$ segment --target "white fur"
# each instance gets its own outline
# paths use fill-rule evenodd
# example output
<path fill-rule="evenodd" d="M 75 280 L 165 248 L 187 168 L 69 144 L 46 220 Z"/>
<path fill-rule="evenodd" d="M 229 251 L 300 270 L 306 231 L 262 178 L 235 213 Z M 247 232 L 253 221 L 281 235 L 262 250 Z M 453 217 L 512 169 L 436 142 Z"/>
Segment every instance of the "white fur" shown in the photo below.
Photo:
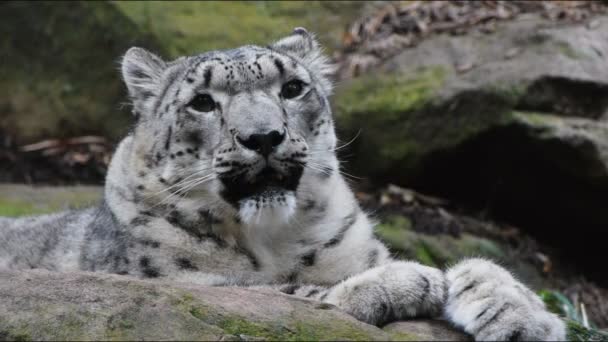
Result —
<path fill-rule="evenodd" d="M 81 270 L 110 272 L 208 285 L 263 286 L 334 304 L 361 320 L 378 325 L 419 316 L 444 317 L 480 340 L 523 339 L 565 339 L 564 323 L 548 311 L 538 297 L 499 266 L 481 259 L 464 260 L 446 273 L 417 263 L 392 260 L 386 247 L 373 235 L 373 224 L 360 207 L 341 174 L 335 152 L 337 142 L 328 97 L 332 90 L 329 75 L 332 68 L 313 36 L 301 28 L 268 48 L 252 46 L 182 58 L 168 63 L 140 48 L 130 49 L 124 57 L 122 71 L 136 113 L 141 117 L 133 132 L 117 148 L 107 175 L 104 203 L 97 209 L 16 220 L 0 220 L 0 270 L 40 267 L 61 271 Z M 247 188 L 266 167 L 274 169 L 278 180 L 303 167 L 295 192 L 286 190 L 283 198 L 275 193 L 247 194 L 235 200 L 229 196 L 231 183 Z M 267 134 L 272 131 L 283 132 L 285 138 L 265 157 L 237 139 L 256 134 Z M 298 77 L 305 85 L 304 93 L 291 99 L 280 96 L 285 81 Z M 198 112 L 190 103 L 203 92 L 219 104 L 208 112 Z M 219 177 L 233 172 L 237 175 L 224 182 Z"/>

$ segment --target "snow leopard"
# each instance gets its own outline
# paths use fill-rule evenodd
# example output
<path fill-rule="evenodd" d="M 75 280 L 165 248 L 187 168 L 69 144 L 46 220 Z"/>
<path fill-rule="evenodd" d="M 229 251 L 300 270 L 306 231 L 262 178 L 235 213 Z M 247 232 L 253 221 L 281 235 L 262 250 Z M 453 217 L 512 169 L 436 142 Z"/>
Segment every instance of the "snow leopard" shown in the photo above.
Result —
<path fill-rule="evenodd" d="M 212 51 L 168 61 L 138 46 L 129 49 L 121 60 L 121 70 L 134 115 L 134 127 L 116 148 L 109 167 L 102 201 L 96 207 L 40 216 L 0 220 L 0 270 L 46 269 L 60 272 L 89 271 L 192 283 L 209 286 L 237 286 L 274 289 L 287 294 L 331 304 L 362 321 L 379 326 L 398 320 L 425 317 L 445 319 L 480 340 L 565 340 L 564 321 L 548 311 L 539 297 L 504 268 L 486 259 L 468 258 L 445 270 L 392 258 L 387 247 L 375 236 L 373 222 L 361 208 L 343 175 L 336 154 L 337 140 L 330 102 L 333 65 L 312 33 L 297 27 L 291 34 L 267 46 L 247 45 L 233 49 Z"/>

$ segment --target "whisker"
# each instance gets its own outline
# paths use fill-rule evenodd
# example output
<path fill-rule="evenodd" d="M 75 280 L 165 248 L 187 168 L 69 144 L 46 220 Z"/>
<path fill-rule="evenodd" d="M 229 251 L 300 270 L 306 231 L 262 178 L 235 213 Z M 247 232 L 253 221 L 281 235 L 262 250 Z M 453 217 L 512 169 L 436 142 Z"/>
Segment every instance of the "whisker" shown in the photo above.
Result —
<path fill-rule="evenodd" d="M 329 171 L 327 171 L 323 168 L 325 168 L 328 166 L 321 164 L 317 163 L 313 161 L 308 161 L 307 164 L 308 165 L 314 166 L 323 170 L 317 170 L 326 174 L 326 175 L 330 175 Z M 339 168 L 338 167 L 338 172 L 344 176 L 357 180 L 361 180 L 366 179 L 361 177 L 355 176 L 344 171 Z"/>
<path fill-rule="evenodd" d="M 170 194 L 158 203 L 152 207 L 153 208 L 167 203 L 177 196 L 178 200 L 183 197 L 183 195 L 193 188 L 199 185 L 209 181 L 215 179 L 215 175 L 211 174 L 200 178 L 193 182 L 186 185 L 181 188 Z"/>
<path fill-rule="evenodd" d="M 150 194 L 149 197 L 151 197 L 160 194 L 176 187 L 178 187 L 186 183 L 194 177 L 198 176 L 202 173 L 211 169 L 213 168 L 207 168 L 205 169 L 199 170 L 192 174 L 188 176 L 184 179 L 179 182 L 168 187 L 160 191 Z"/>
<path fill-rule="evenodd" d="M 350 145 L 359 137 L 361 133 L 361 129 L 360 128 L 354 138 L 351 139 L 351 140 L 344 144 L 333 149 L 321 150 L 312 150 L 308 153 L 310 154 L 326 152 L 334 152 L 344 148 Z"/>

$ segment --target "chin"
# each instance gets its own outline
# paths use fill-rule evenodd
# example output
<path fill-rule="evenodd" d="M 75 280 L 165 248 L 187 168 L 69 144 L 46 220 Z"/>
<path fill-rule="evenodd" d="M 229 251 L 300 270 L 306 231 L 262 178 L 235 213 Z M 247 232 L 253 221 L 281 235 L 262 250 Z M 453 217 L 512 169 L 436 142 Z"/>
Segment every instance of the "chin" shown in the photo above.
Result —
<path fill-rule="evenodd" d="M 257 195 L 245 198 L 239 201 L 239 215 L 242 223 L 249 226 L 266 227 L 275 227 L 287 224 L 295 214 L 296 208 L 296 199 L 294 191 L 281 189 L 270 189 Z"/>

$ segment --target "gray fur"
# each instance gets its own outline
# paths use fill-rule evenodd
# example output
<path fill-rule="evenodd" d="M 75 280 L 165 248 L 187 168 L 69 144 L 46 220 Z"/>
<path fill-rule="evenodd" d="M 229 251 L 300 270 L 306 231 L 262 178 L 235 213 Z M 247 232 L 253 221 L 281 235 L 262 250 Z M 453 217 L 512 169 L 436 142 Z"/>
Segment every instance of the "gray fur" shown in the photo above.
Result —
<path fill-rule="evenodd" d="M 392 261 L 386 247 L 374 238 L 372 223 L 362 211 L 340 173 L 335 151 L 337 140 L 328 99 L 332 88 L 328 77 L 332 69 L 311 34 L 298 27 L 293 34 L 268 47 L 246 46 L 232 50 L 210 52 L 167 62 L 140 48 L 131 48 L 123 58 L 122 71 L 136 113 L 140 116 L 134 131 L 118 146 L 107 177 L 104 202 L 97 208 L 14 220 L 0 219 L 0 269 L 45 268 L 58 271 L 84 270 L 126 274 L 147 278 L 163 278 L 209 285 L 271 286 L 290 294 L 336 305 L 361 320 L 377 325 L 413 317 L 442 315 L 479 339 L 565 339 L 564 324 L 546 310 L 540 300 L 505 270 L 485 260 L 471 259 L 460 263 L 446 273 L 414 262 Z M 272 131 L 285 132 L 285 138 L 266 159 L 239 143 L 239 138 Z M 285 186 L 282 190 L 248 193 L 243 190 L 270 166 Z M 282 97 L 282 85 L 296 78 L 305 83 L 302 94 L 293 98 Z M 215 104 L 209 112 L 196 111 L 190 103 L 199 94 L 210 94 Z"/>

